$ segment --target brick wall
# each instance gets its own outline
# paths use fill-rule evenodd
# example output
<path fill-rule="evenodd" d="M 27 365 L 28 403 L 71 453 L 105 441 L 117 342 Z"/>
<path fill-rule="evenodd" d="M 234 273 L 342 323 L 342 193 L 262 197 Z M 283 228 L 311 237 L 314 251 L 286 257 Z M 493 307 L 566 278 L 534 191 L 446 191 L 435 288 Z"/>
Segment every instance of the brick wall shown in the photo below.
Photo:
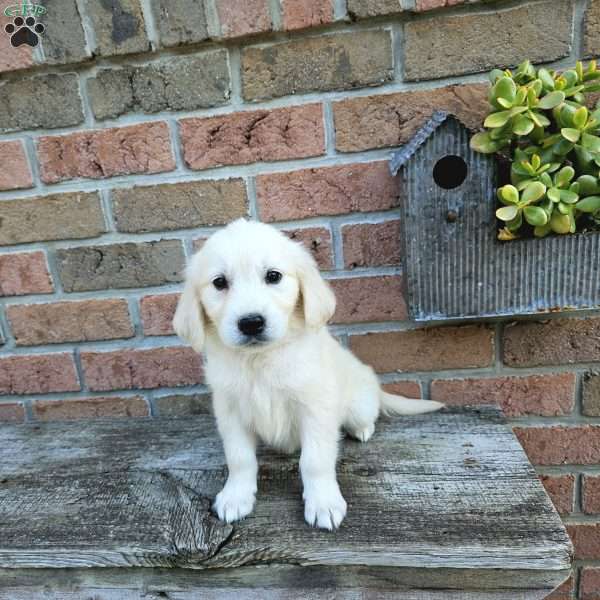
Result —
<path fill-rule="evenodd" d="M 362 358 L 374 366 L 388 389 L 416 397 L 426 396 L 456 404 L 498 402 L 508 416 L 574 538 L 578 563 L 575 576 L 554 598 L 600 599 L 600 374 L 600 316 L 480 324 L 422 329 L 409 322 L 403 300 L 398 211 L 401 191 L 386 169 L 390 150 L 406 142 L 434 109 L 447 109 L 476 128 L 486 110 L 485 71 L 496 65 L 511 65 L 527 57 L 557 67 L 600 54 L 600 0 L 545 0 L 480 2 L 476 0 L 204 0 L 124 0 L 112 3 L 63 0 L 48 3 L 41 46 L 12 48 L 2 30 L 0 38 L 0 421 L 175 415 L 205 412 L 208 406 L 200 359 L 173 336 L 171 321 L 186 258 L 217 226 L 246 214 L 275 224 L 309 246 L 340 299 L 332 330 Z"/>

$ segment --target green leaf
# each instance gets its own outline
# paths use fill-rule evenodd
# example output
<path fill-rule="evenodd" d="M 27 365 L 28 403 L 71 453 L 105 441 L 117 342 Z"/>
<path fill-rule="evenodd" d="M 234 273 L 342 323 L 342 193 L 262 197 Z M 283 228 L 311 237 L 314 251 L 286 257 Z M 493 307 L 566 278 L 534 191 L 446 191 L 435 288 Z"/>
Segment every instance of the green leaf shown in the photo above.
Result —
<path fill-rule="evenodd" d="M 560 202 L 568 204 L 573 204 L 579 200 L 579 195 L 573 191 L 567 190 L 560 190 Z"/>
<path fill-rule="evenodd" d="M 555 84 L 554 79 L 548 70 L 544 68 L 540 68 L 538 72 L 538 77 L 542 82 L 544 88 L 550 90 L 554 90 Z"/>
<path fill-rule="evenodd" d="M 573 122 L 576 128 L 582 130 L 585 126 L 588 120 L 589 113 L 585 106 L 581 106 L 580 108 L 575 111 L 573 118 Z"/>
<path fill-rule="evenodd" d="M 569 213 L 569 207 L 565 204 L 561 202 L 559 202 L 557 206 L 558 211 L 563 214 L 568 215 Z"/>
<path fill-rule="evenodd" d="M 492 140 L 488 132 L 476 133 L 471 139 L 470 146 L 474 151 L 486 154 L 491 154 L 496 152 L 504 145 L 497 141 Z"/>
<path fill-rule="evenodd" d="M 504 126 L 508 122 L 511 117 L 511 111 L 507 110 L 508 111 L 503 111 L 497 112 L 490 114 L 485 120 L 483 125 L 487 128 L 495 128 Z"/>
<path fill-rule="evenodd" d="M 550 220 L 550 225 L 553 232 L 560 234 L 566 234 L 570 232 L 571 224 L 570 220 L 569 215 L 562 214 L 558 211 L 554 211 L 554 212 Z"/>
<path fill-rule="evenodd" d="M 546 110 L 552 109 L 564 102 L 566 95 L 561 91 L 554 91 L 541 98 L 538 104 L 538 108 Z"/>
<path fill-rule="evenodd" d="M 505 203 L 514 205 L 518 204 L 519 200 L 519 195 L 518 191 L 514 186 L 510 185 L 506 185 L 498 189 L 498 195 L 501 201 Z"/>
<path fill-rule="evenodd" d="M 561 188 L 565 188 L 569 184 L 573 178 L 575 174 L 575 170 L 569 166 L 564 166 L 555 176 L 555 181 L 557 186 Z"/>
<path fill-rule="evenodd" d="M 540 182 L 533 182 L 524 190 L 522 195 L 520 205 L 527 205 L 531 204 L 535 202 L 544 196 L 546 192 L 546 186 Z"/>
<path fill-rule="evenodd" d="M 557 203 L 560 201 L 560 191 L 557 187 L 553 187 L 547 190 L 547 196 L 552 202 Z"/>
<path fill-rule="evenodd" d="M 581 139 L 581 145 L 585 148 L 591 152 L 596 153 L 600 152 L 600 137 L 586 133 L 583 133 Z"/>
<path fill-rule="evenodd" d="M 595 176 L 589 175 L 582 175 L 576 180 L 579 184 L 580 188 L 579 192 L 581 196 L 589 196 L 595 194 L 600 193 L 600 186 L 598 180 Z"/>
<path fill-rule="evenodd" d="M 500 208 L 496 211 L 496 215 L 498 219 L 507 222 L 513 220 L 517 216 L 518 212 L 518 208 L 512 204 L 511 206 L 507 206 Z"/>
<path fill-rule="evenodd" d="M 525 219 L 530 225 L 535 226 L 542 226 L 547 224 L 549 219 L 547 214 L 542 208 L 535 206 L 528 206 L 523 209 Z"/>
<path fill-rule="evenodd" d="M 579 211 L 586 213 L 594 213 L 600 210 L 600 196 L 589 196 L 579 201 L 575 206 Z"/>
<path fill-rule="evenodd" d="M 502 98 L 510 102 L 514 102 L 517 91 L 517 87 L 515 83 L 512 78 L 505 76 L 498 79 L 493 88 L 492 91 L 493 96 L 497 99 Z"/>
<path fill-rule="evenodd" d="M 513 220 L 509 221 L 506 225 L 506 229 L 507 229 L 512 232 L 516 232 L 521 228 L 523 220 L 522 211 L 519 211 L 517 215 Z"/>
<path fill-rule="evenodd" d="M 561 135 L 567 140 L 573 143 L 578 142 L 581 134 L 579 130 L 572 128 L 561 128 Z"/>
<path fill-rule="evenodd" d="M 499 69 L 494 69 L 490 72 L 489 77 L 489 79 L 492 84 L 496 83 L 497 79 L 505 76 L 505 72 Z"/>
<path fill-rule="evenodd" d="M 513 102 L 510 101 L 503 98 L 497 98 L 494 100 L 498 103 L 497 104 L 506 109 L 510 109 L 513 105 Z"/>
<path fill-rule="evenodd" d="M 530 119 L 534 121 L 535 125 L 542 128 L 550 126 L 550 120 L 542 113 L 531 110 L 526 114 Z"/>
<path fill-rule="evenodd" d="M 542 238 L 547 236 L 551 231 L 551 226 L 549 221 L 546 225 L 539 227 L 535 227 L 534 229 L 534 233 L 535 237 Z"/>

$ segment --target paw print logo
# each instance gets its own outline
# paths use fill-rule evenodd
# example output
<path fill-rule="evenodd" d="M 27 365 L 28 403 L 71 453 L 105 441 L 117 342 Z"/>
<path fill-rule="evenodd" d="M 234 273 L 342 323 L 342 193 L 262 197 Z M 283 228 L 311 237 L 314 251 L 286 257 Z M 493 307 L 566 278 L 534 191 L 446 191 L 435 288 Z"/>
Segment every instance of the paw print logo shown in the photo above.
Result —
<path fill-rule="evenodd" d="M 6 33 L 10 35 L 10 42 L 13 47 L 17 47 L 26 44 L 32 47 L 37 46 L 39 39 L 39 35 L 45 31 L 44 25 L 36 22 L 35 18 L 31 16 L 25 18 L 18 16 L 13 19 L 13 22 L 6 25 L 4 29 Z"/>

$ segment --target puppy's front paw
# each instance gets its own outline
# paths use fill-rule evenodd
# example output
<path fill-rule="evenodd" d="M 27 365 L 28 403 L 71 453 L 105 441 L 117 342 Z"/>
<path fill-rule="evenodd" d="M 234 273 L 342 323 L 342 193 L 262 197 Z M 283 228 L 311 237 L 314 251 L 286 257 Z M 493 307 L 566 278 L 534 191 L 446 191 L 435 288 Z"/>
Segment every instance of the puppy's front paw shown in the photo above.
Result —
<path fill-rule="evenodd" d="M 255 500 L 256 487 L 248 484 L 232 483 L 228 481 L 221 492 L 217 495 L 213 507 L 213 511 L 217 514 L 220 519 L 229 523 L 242 519 L 250 514 L 254 508 Z"/>
<path fill-rule="evenodd" d="M 338 528 L 346 515 L 347 505 L 339 489 L 337 482 L 330 484 L 316 484 L 304 492 L 305 510 L 305 519 L 308 524 L 320 528 L 331 530 Z"/>

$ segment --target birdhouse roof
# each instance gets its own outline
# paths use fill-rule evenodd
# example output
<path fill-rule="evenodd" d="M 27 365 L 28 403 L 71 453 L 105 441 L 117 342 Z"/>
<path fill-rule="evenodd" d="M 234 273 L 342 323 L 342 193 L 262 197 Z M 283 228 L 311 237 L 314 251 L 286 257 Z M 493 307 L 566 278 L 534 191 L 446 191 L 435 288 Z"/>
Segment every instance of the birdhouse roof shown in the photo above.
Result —
<path fill-rule="evenodd" d="M 463 127 L 467 127 L 462 122 L 453 115 L 445 111 L 436 111 L 425 125 L 419 129 L 412 139 L 399 150 L 393 153 L 390 160 L 390 172 L 395 176 L 401 168 L 413 157 L 416 152 L 430 137 L 440 126 L 450 119 L 457 120 Z"/>

